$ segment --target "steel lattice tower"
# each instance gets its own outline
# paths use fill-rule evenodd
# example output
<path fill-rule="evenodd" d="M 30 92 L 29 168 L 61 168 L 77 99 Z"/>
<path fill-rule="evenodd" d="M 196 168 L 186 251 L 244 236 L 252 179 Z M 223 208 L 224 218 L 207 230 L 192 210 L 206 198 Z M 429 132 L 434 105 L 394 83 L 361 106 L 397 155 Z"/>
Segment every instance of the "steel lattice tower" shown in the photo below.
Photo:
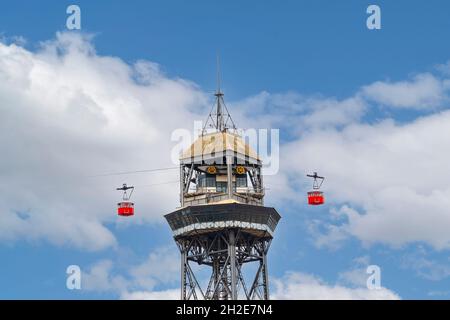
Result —
<path fill-rule="evenodd" d="M 217 88 L 215 110 L 210 113 L 201 136 L 180 157 L 180 198 L 181 206 L 178 210 L 165 215 L 181 254 L 181 300 L 195 299 L 269 299 L 269 291 L 267 261 L 267 254 L 280 216 L 274 208 L 264 206 L 264 192 L 261 159 L 236 132 L 234 123 L 229 114 L 223 99 L 223 93 Z M 210 268 L 210 277 L 207 283 L 200 282 L 196 275 L 198 266 L 206 266 Z M 256 271 L 250 281 L 246 281 L 243 266 L 250 263 L 256 264 Z M 207 132 L 208 123 L 214 132 Z"/>

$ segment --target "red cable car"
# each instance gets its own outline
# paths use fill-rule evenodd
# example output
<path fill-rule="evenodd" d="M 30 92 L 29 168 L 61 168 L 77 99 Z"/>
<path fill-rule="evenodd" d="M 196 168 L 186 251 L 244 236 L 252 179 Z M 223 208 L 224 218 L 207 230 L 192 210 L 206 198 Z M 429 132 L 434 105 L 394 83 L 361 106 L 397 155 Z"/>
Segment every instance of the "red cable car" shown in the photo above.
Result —
<path fill-rule="evenodd" d="M 325 200 L 324 196 L 322 191 L 319 191 L 320 188 L 324 180 L 324 177 L 318 176 L 316 171 L 313 175 L 308 175 L 310 174 L 306 175 L 314 179 L 313 184 L 313 191 L 309 191 L 307 194 L 308 198 L 308 204 L 311 205 L 320 205 L 324 204 Z"/>
<path fill-rule="evenodd" d="M 127 184 L 122 184 L 124 185 L 120 188 L 115 189 L 118 190 L 123 191 L 123 201 L 118 203 L 118 215 L 121 216 L 130 216 L 134 215 L 134 203 L 130 201 L 129 200 L 134 190 L 134 186 L 127 186 Z M 131 191 L 129 195 L 127 193 L 128 189 L 129 191 L 131 188 Z"/>

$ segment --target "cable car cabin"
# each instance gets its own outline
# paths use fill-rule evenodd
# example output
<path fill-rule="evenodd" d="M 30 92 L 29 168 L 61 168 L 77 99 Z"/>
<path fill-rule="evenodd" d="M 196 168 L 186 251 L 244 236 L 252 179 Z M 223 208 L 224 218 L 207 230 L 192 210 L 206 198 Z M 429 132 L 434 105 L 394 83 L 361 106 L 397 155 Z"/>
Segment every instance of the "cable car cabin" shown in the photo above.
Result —
<path fill-rule="evenodd" d="M 311 205 L 320 205 L 324 204 L 324 197 L 323 192 L 319 191 L 320 188 L 325 178 L 318 175 L 315 171 L 312 175 L 307 173 L 307 177 L 313 178 L 313 191 L 309 191 L 307 194 L 308 198 L 308 204 Z"/>
<path fill-rule="evenodd" d="M 115 189 L 123 192 L 122 202 L 118 202 L 118 215 L 121 216 L 130 216 L 134 215 L 134 205 L 135 204 L 130 201 L 129 200 L 134 190 L 134 186 L 128 186 L 125 182 L 122 187 L 118 188 Z M 128 190 L 131 190 L 130 194 L 127 193 Z"/>
<path fill-rule="evenodd" d="M 121 216 L 130 216 L 134 215 L 134 203 L 128 201 L 118 202 L 118 215 Z"/>
<path fill-rule="evenodd" d="M 307 193 L 308 197 L 308 204 L 311 205 L 320 205 L 324 204 L 324 197 L 323 192 L 319 191 L 311 191 Z"/>

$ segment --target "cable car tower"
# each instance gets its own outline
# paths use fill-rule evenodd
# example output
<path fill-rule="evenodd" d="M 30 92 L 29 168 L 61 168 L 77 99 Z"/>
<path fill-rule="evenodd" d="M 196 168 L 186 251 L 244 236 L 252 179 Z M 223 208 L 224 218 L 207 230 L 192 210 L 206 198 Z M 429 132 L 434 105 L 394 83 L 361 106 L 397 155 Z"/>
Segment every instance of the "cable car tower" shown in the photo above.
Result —
<path fill-rule="evenodd" d="M 269 298 L 267 255 L 280 216 L 274 208 L 264 206 L 264 191 L 261 159 L 237 133 L 235 125 L 225 105 L 219 82 L 214 106 L 208 117 L 201 135 L 180 157 L 180 199 L 181 207 L 165 216 L 172 231 L 174 239 L 181 253 L 181 300 L 199 299 L 214 300 L 259 299 L 264 300 Z M 209 280 L 206 284 L 195 274 L 203 267 L 208 268 L 210 275 Z M 244 266 L 253 263 L 256 267 L 256 273 L 245 272 Z M 192 268 L 193 264 L 201 267 Z"/>

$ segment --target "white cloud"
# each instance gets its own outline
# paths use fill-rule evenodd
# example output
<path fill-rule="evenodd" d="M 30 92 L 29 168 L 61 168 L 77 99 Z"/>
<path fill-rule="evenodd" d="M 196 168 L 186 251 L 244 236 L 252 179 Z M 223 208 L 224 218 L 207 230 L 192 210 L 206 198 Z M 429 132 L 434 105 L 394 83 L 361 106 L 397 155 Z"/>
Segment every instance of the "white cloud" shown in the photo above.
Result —
<path fill-rule="evenodd" d="M 205 95 L 192 83 L 182 79 L 172 79 L 163 74 L 155 63 L 140 61 L 132 66 L 117 58 L 97 55 L 88 36 L 60 32 L 55 39 L 44 43 L 39 51 L 31 52 L 16 44 L 0 44 L 0 146 L 3 151 L 0 191 L 0 241 L 13 241 L 20 238 L 35 241 L 44 240 L 57 245 L 69 245 L 88 250 L 97 250 L 116 245 L 115 237 L 105 226 L 105 222 L 116 222 L 121 224 L 162 221 L 162 215 L 178 205 L 177 184 L 163 184 L 155 188 L 147 185 L 177 180 L 177 170 L 151 174 L 89 178 L 89 176 L 102 173 L 174 166 L 170 161 L 171 142 L 169 133 L 176 128 L 185 127 L 197 116 L 188 110 L 194 106 L 201 112 L 201 108 L 207 106 Z M 115 206 L 120 194 L 114 189 L 124 182 L 135 185 L 136 216 L 125 221 L 116 217 Z"/>
<path fill-rule="evenodd" d="M 291 141 L 280 146 L 280 175 L 266 177 L 265 181 L 268 188 L 267 203 L 301 205 L 305 203 L 305 193 L 311 186 L 305 177 L 306 173 L 316 171 L 326 176 L 324 188 L 331 219 L 313 217 L 307 223 L 317 245 L 338 248 L 350 235 L 359 239 L 365 244 L 382 243 L 398 248 L 410 243 L 425 242 L 439 250 L 450 248 L 450 210 L 450 172 L 445 169 L 450 161 L 450 111 L 444 108 L 449 101 L 448 97 L 449 81 L 427 73 L 422 73 L 410 80 L 395 82 L 376 82 L 357 90 L 354 96 L 340 100 L 326 97 L 307 97 L 291 92 L 284 94 L 272 94 L 264 92 L 232 105 L 238 111 L 238 122 L 251 127 L 281 128 L 282 134 Z M 394 108 L 431 108 L 433 113 L 400 124 L 389 118 L 367 123 L 363 118 L 373 106 L 373 101 Z"/>
<path fill-rule="evenodd" d="M 173 283 L 179 280 L 180 268 L 180 260 L 179 253 L 168 246 L 152 251 L 144 262 L 130 270 L 130 274 L 133 276 L 135 284 L 141 287 L 152 287 L 156 284 L 161 283 Z"/>
<path fill-rule="evenodd" d="M 438 64 L 435 66 L 436 70 L 446 76 L 450 75 L 450 61 L 446 61 L 448 62 L 442 64 Z"/>
<path fill-rule="evenodd" d="M 239 125 L 249 128 L 281 128 L 297 135 L 306 129 L 314 129 L 343 126 L 356 121 L 360 119 L 366 109 L 367 105 L 363 99 L 357 96 L 346 99 L 340 100 L 333 98 L 318 96 L 304 96 L 294 92 L 290 92 L 282 94 L 272 94 L 264 91 L 258 94 L 237 102 L 231 104 L 233 111 L 233 117 Z"/>
<path fill-rule="evenodd" d="M 145 187 L 150 184 L 178 180 L 177 170 L 152 174 L 87 178 L 92 174 L 172 166 L 170 132 L 176 128 L 189 128 L 194 118 L 202 119 L 209 106 L 204 95 L 194 83 L 181 79 L 172 79 L 163 74 L 156 63 L 141 61 L 131 66 L 117 58 L 97 55 L 88 37 L 63 32 L 52 41 L 45 42 L 39 51 L 31 52 L 16 44 L 0 44 L 0 146 L 4 152 L 0 174 L 0 206 L 0 241 L 23 239 L 31 241 L 45 240 L 57 245 L 70 245 L 92 251 L 118 245 L 114 236 L 104 224 L 114 222 L 121 224 L 163 221 L 162 216 L 178 204 L 176 184 Z M 316 96 L 308 98 L 297 93 L 277 94 L 263 93 L 233 104 L 232 112 L 239 126 L 261 128 L 279 127 L 292 133 L 290 142 L 281 147 L 281 173 L 275 177 L 268 177 L 268 198 L 277 200 L 290 199 L 295 205 L 305 201 L 302 195 L 308 186 L 304 174 L 316 170 L 327 177 L 324 187 L 328 205 L 335 209 L 336 220 L 324 226 L 325 234 L 316 232 L 318 244 L 325 245 L 355 236 L 367 244 L 380 242 L 395 246 L 420 241 L 428 243 L 438 249 L 450 248 L 450 213 L 450 172 L 446 169 L 450 160 L 450 111 L 442 111 L 400 125 L 389 119 L 373 124 L 361 122 L 371 100 L 394 107 L 436 107 L 447 101 L 448 80 L 442 80 L 430 74 L 420 74 L 411 80 L 392 83 L 377 82 L 360 89 L 355 96 L 343 99 Z M 115 218 L 115 204 L 120 195 L 113 189 L 124 182 L 137 185 L 135 194 L 136 216 L 127 220 Z"/>
<path fill-rule="evenodd" d="M 338 283 L 341 283 L 357 287 L 367 287 L 367 280 L 369 276 L 367 272 L 367 268 L 370 263 L 370 257 L 366 255 L 353 259 L 353 266 L 348 270 L 339 273 L 338 278 Z"/>
<path fill-rule="evenodd" d="M 401 262 L 401 267 L 414 270 L 419 277 L 432 281 L 440 281 L 450 277 L 450 257 L 446 257 L 442 259 L 437 260 L 429 257 L 429 253 L 421 245 L 416 252 L 408 254 L 402 257 Z"/>
<path fill-rule="evenodd" d="M 297 272 L 288 272 L 280 279 L 273 279 L 274 291 L 271 295 L 271 298 L 276 300 L 285 299 L 316 300 L 392 300 L 401 299 L 398 295 L 390 290 L 383 287 L 379 289 L 370 290 L 366 288 L 362 287 L 351 288 L 340 285 L 332 285 L 328 284 L 319 278 L 311 275 Z"/>
<path fill-rule="evenodd" d="M 356 121 L 360 120 L 366 108 L 366 104 L 364 100 L 358 97 L 353 97 L 343 100 L 338 100 L 329 98 L 327 99 L 312 99 L 308 101 L 311 111 L 307 114 L 301 117 L 301 125 L 299 128 L 298 132 L 300 132 L 306 128 L 320 128 L 332 126 L 334 127 L 347 125 Z"/>
<path fill-rule="evenodd" d="M 432 290 L 427 293 L 428 296 L 432 297 L 432 299 L 448 299 L 448 298 L 450 295 L 450 291 L 446 291 Z"/>
<path fill-rule="evenodd" d="M 126 290 L 128 286 L 128 280 L 120 275 L 113 275 L 113 262 L 110 260 L 101 260 L 94 264 L 89 270 L 82 272 L 82 289 L 84 290 L 100 292 L 121 292 Z"/>
<path fill-rule="evenodd" d="M 367 281 L 368 275 L 366 272 L 366 268 L 354 268 L 340 273 L 339 276 L 339 282 L 345 283 L 352 286 L 357 286 L 362 287 L 366 285 Z"/>
<path fill-rule="evenodd" d="M 180 298 L 180 288 L 169 288 L 179 280 L 179 258 L 174 252 L 167 248 L 159 248 L 150 253 L 147 259 L 139 265 L 120 272 L 111 260 L 100 260 L 90 268 L 82 273 L 82 289 L 97 292 L 109 292 L 117 295 L 120 299 L 131 300 L 152 300 L 156 299 L 169 300 L 175 300 Z M 368 275 L 362 272 L 360 267 L 368 262 L 368 257 L 362 257 L 354 260 L 356 267 L 348 271 L 339 274 L 338 281 L 335 285 L 328 284 L 316 276 L 299 272 L 288 272 L 281 278 L 271 278 L 272 288 L 271 299 L 399 299 L 399 296 L 390 290 L 383 287 L 379 289 L 370 290 L 365 287 L 366 280 Z M 166 289 L 156 289 L 157 286 L 170 287 Z"/>
<path fill-rule="evenodd" d="M 122 261 L 119 263 L 108 260 L 100 260 L 82 272 L 82 289 L 88 291 L 113 293 L 123 299 L 168 299 L 173 296 L 176 291 L 179 299 L 179 289 L 155 290 L 158 286 L 168 286 L 176 284 L 179 279 L 180 268 L 179 257 L 178 253 L 172 248 L 166 247 L 160 247 L 150 252 L 147 258 L 138 265 L 130 265 Z"/>
<path fill-rule="evenodd" d="M 291 200 L 304 203 L 304 198 L 298 196 L 298 190 L 304 190 L 309 187 L 304 177 L 306 172 L 317 171 L 326 177 L 324 188 L 328 206 L 340 208 L 336 211 L 337 220 L 328 225 L 330 239 L 318 238 L 321 244 L 327 243 L 335 244 L 334 240 L 340 240 L 351 235 L 357 237 L 367 244 L 378 242 L 385 243 L 396 247 L 415 242 L 426 242 L 438 249 L 450 248 L 450 210 L 450 171 L 445 169 L 450 161 L 450 111 L 446 110 L 402 125 L 396 124 L 390 120 L 374 124 L 353 123 L 340 130 L 335 129 L 308 131 L 300 138 L 283 146 L 279 152 L 283 155 L 280 166 L 285 176 L 289 177 L 291 188 L 297 188 L 297 196 Z M 295 162 L 283 159 L 300 159 Z"/>
<path fill-rule="evenodd" d="M 386 82 L 378 81 L 362 88 L 362 94 L 368 99 L 390 107 L 423 109 L 428 108 L 432 108 L 441 106 L 443 102 L 448 102 L 447 92 L 448 88 L 445 82 L 429 73 L 416 75 L 412 80 L 395 82 Z"/>
<path fill-rule="evenodd" d="M 180 298 L 180 289 L 167 289 L 169 290 L 155 291 L 144 291 L 126 292 L 122 294 L 120 298 L 124 300 L 179 300 Z"/>

